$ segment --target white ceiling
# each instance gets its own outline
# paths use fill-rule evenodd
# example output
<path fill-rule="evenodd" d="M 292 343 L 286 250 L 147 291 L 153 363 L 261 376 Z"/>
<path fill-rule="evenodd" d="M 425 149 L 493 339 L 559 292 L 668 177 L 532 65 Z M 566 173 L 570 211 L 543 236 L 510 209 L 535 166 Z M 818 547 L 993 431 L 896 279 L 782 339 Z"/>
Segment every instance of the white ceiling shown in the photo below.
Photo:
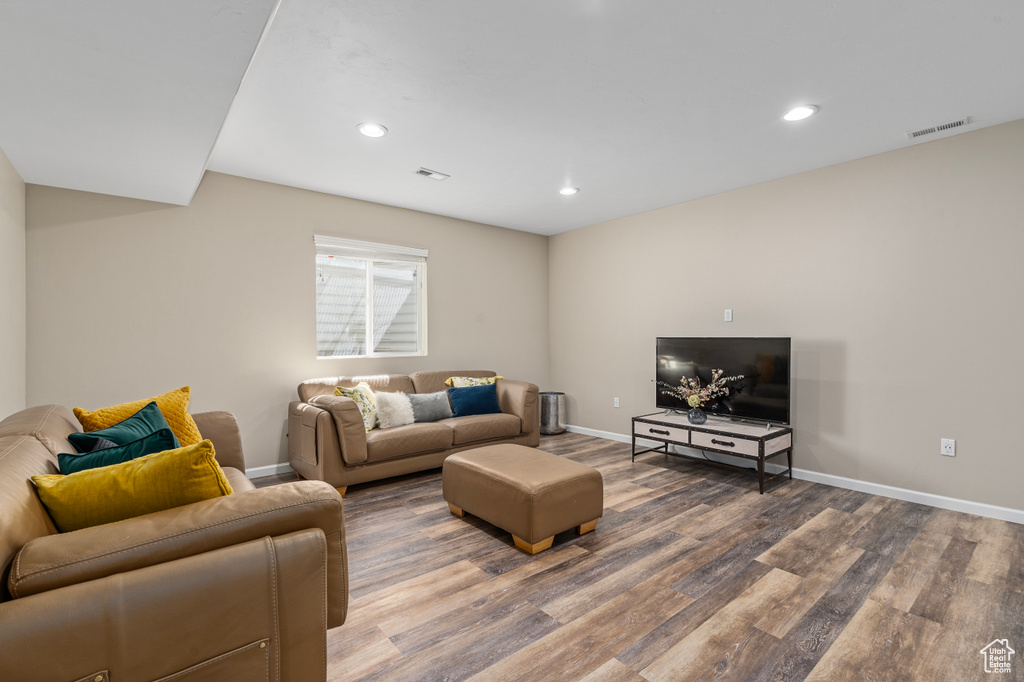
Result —
<path fill-rule="evenodd" d="M 208 151 L 211 170 L 549 235 L 598 222 L 1024 117 L 1024 4 L 1018 0 L 854 0 L 694 1 L 670 0 L 443 0 L 283 0 L 213 145 L 228 102 L 273 3 L 214 0 L 171 3 L 99 0 L 86 3 L 0 1 L 0 144 L 26 181 L 180 203 L 190 199 Z M 973 120 L 966 128 L 909 141 L 905 132 L 965 116 Z M 801 123 L 784 123 L 781 114 L 802 102 L 818 105 L 821 113 Z M 379 121 L 391 131 L 376 141 L 357 134 L 356 124 Z M 421 166 L 452 175 L 440 183 L 414 174 Z M 583 189 L 571 198 L 556 193 L 566 183 Z"/>
<path fill-rule="evenodd" d="M 0 147 L 26 182 L 185 205 L 189 203 L 203 174 L 211 150 L 277 0 L 176 0 L 172 3 L 149 0 L 99 0 L 79 3 L 66 0 L 0 0 Z"/>

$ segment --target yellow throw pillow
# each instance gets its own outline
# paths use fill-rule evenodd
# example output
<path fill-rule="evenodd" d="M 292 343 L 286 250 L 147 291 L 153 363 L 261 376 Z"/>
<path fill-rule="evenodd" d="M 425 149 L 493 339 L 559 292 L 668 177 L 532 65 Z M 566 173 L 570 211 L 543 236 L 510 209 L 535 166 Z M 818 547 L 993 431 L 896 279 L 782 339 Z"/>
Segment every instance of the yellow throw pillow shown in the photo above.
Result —
<path fill-rule="evenodd" d="M 127 462 L 83 471 L 67 475 L 49 474 L 31 476 L 39 495 L 61 533 L 125 519 L 231 494 L 232 489 L 215 458 L 214 447 L 208 439 L 194 445 L 144 456 Z"/>
<path fill-rule="evenodd" d="M 376 400 L 373 391 L 367 382 L 361 382 L 354 388 L 336 387 L 334 395 L 351 398 L 355 402 L 361 414 L 364 425 L 365 431 L 369 432 L 378 425 L 378 417 L 376 409 Z"/>
<path fill-rule="evenodd" d="M 86 433 L 110 427 L 127 419 L 154 400 L 166 420 L 169 427 L 183 446 L 197 444 L 203 439 L 192 417 L 188 412 L 190 393 L 190 387 L 186 387 L 154 397 L 92 411 L 76 407 L 73 411 Z"/>
<path fill-rule="evenodd" d="M 477 378 L 471 377 L 451 377 L 446 380 L 445 384 L 450 387 L 467 387 L 474 386 L 495 384 L 500 379 L 504 378 L 501 376 Z"/>

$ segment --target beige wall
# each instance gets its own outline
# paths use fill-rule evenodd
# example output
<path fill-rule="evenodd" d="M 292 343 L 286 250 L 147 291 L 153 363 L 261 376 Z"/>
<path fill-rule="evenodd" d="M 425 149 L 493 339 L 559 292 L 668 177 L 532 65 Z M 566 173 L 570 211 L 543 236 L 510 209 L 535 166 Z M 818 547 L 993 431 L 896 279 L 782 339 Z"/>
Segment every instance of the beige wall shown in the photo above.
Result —
<path fill-rule="evenodd" d="M 4 153 L 0 149 L 0 419 L 25 407 L 26 393 L 26 264 L 25 235 L 25 184 Z"/>
<path fill-rule="evenodd" d="M 1024 409 L 1024 265 L 1024 121 L 1018 121 L 565 233 L 550 239 L 551 385 L 567 393 L 570 424 L 628 435 L 631 416 L 654 411 L 654 344 L 656 336 L 792 336 L 795 389 L 796 468 L 1019 509 L 1023 508 L 1024 459 L 1017 433 Z M 940 437 L 957 440 L 956 458 L 938 455 Z M 735 322 L 723 323 L 723 309 L 734 308 Z M 621 409 L 611 407 L 614 396 L 621 397 Z"/>
<path fill-rule="evenodd" d="M 208 172 L 189 208 L 30 185 L 28 189 L 29 404 L 56 403 L 94 407 L 140 398 L 188 384 L 192 386 L 192 411 L 226 409 L 238 416 L 249 468 L 286 461 L 284 433 L 288 405 L 300 380 L 324 375 L 409 372 L 424 369 L 492 368 L 507 377 L 545 384 L 548 378 L 547 241 L 545 237 Z M 428 249 L 428 357 L 381 360 L 319 360 L 315 359 L 313 233 Z"/>

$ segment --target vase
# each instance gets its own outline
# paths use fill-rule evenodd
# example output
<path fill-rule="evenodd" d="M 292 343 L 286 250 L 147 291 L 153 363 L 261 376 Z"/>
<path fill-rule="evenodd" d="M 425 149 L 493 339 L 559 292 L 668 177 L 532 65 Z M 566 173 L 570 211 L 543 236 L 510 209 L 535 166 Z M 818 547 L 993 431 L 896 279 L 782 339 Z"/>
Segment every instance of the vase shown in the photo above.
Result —
<path fill-rule="evenodd" d="M 688 421 L 692 424 L 697 424 L 695 425 L 704 424 L 707 420 L 707 416 L 704 410 L 699 407 L 693 407 L 687 412 Z"/>

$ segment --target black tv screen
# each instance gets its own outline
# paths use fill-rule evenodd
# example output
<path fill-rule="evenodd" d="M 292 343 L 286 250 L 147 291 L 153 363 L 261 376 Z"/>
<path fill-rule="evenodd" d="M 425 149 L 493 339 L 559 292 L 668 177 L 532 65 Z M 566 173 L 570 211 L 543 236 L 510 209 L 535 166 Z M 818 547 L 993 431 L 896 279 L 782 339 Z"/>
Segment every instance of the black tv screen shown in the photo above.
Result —
<path fill-rule="evenodd" d="M 785 424 L 790 424 L 791 366 L 791 338 L 731 337 L 716 338 L 702 337 L 658 337 L 657 342 L 656 407 L 686 412 L 690 407 L 681 399 L 666 392 L 660 382 L 678 387 L 682 376 L 699 378 L 702 386 L 710 382 L 713 369 L 723 369 L 725 376 L 744 375 L 741 380 L 729 383 L 729 395 L 717 397 L 702 407 L 708 414 Z"/>

